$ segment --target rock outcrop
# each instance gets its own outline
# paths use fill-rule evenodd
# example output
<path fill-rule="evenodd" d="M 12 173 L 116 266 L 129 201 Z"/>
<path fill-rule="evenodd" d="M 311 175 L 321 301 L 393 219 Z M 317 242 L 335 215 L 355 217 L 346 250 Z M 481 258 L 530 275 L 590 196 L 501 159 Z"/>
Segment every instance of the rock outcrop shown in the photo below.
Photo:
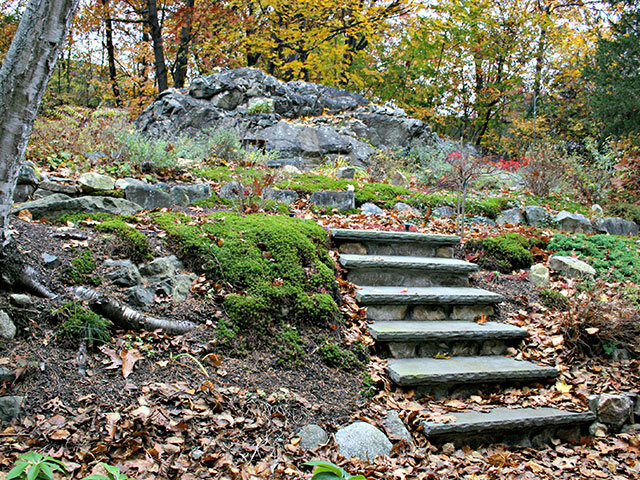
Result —
<path fill-rule="evenodd" d="M 285 83 L 254 68 L 242 68 L 195 79 L 188 90 L 169 89 L 161 94 L 137 119 L 136 125 L 144 133 L 155 136 L 170 136 L 176 133 L 195 135 L 220 128 L 236 129 L 243 141 L 280 154 L 280 164 L 314 165 L 327 155 L 340 155 L 350 159 L 353 164 L 366 164 L 368 158 L 375 153 L 375 148 L 402 148 L 432 143 L 436 137 L 422 121 L 408 116 L 403 110 L 374 104 L 356 93 L 317 84 L 299 81 Z"/>

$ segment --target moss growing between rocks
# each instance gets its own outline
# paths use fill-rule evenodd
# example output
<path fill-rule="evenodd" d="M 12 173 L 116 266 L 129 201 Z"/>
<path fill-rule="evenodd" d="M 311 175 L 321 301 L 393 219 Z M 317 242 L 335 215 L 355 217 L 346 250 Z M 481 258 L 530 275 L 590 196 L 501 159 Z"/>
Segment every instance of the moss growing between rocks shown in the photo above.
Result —
<path fill-rule="evenodd" d="M 557 233 L 549 243 L 548 248 L 558 255 L 571 256 L 575 255 L 593 267 L 600 278 L 615 281 L 621 281 L 630 280 L 636 283 L 640 283 L 640 272 L 637 267 L 640 263 L 640 247 L 634 239 L 601 234 L 588 236 L 581 234 L 566 235 Z"/>
<path fill-rule="evenodd" d="M 492 219 L 496 219 L 502 211 L 510 207 L 511 205 L 511 200 L 503 197 L 491 197 L 483 200 L 479 200 L 473 199 L 468 201 L 467 206 L 467 212 L 474 215 L 480 215 Z"/>
<path fill-rule="evenodd" d="M 72 284 L 79 284 L 97 286 L 101 284 L 101 278 L 93 275 L 93 274 L 97 267 L 94 259 L 91 250 L 87 248 L 83 248 L 77 256 L 71 260 L 71 266 L 63 270 L 61 274 L 61 279 L 67 283 Z"/>
<path fill-rule="evenodd" d="M 324 337 L 322 345 L 318 347 L 318 351 L 324 360 L 328 365 L 340 368 L 349 371 L 363 370 L 370 359 L 368 348 L 364 344 L 357 342 L 349 346 L 344 347 L 335 343 Z"/>
<path fill-rule="evenodd" d="M 288 217 L 257 214 L 243 216 L 235 213 L 220 212 L 197 220 L 180 213 L 168 213 L 152 217 L 154 222 L 168 233 L 171 240 L 181 251 L 183 259 L 195 269 L 203 271 L 210 279 L 231 284 L 236 292 L 224 298 L 224 306 L 232 324 L 230 328 L 254 329 L 263 332 L 269 331 L 284 319 L 293 326 L 302 322 L 321 323 L 333 320 L 339 312 L 332 295 L 336 293 L 334 265 L 327 252 L 327 233 L 316 223 Z"/>
<path fill-rule="evenodd" d="M 553 309 L 563 311 L 567 310 L 569 306 L 569 299 L 561 293 L 551 289 L 543 289 L 538 292 L 540 299 L 541 304 L 549 309 Z"/>
<path fill-rule="evenodd" d="M 466 243 L 466 248 L 472 251 L 478 251 L 482 253 L 478 259 L 478 264 L 486 269 L 493 270 L 497 270 L 504 273 L 509 273 L 515 270 L 529 268 L 533 262 L 533 257 L 530 251 L 533 247 L 544 247 L 544 241 L 537 239 L 532 239 L 516 233 L 508 233 L 502 235 L 471 240 Z"/>

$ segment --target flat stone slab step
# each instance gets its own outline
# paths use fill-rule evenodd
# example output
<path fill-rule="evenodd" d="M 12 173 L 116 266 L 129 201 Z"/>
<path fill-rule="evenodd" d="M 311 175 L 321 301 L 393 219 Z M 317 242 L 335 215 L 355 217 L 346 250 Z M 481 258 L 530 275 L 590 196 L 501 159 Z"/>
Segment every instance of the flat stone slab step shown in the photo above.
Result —
<path fill-rule="evenodd" d="M 373 305 L 405 305 L 438 304 L 457 305 L 496 304 L 505 300 L 502 296 L 491 291 L 467 287 L 409 287 L 387 286 L 361 286 L 356 292 L 356 299 L 362 306 Z"/>
<path fill-rule="evenodd" d="M 406 386 L 455 384 L 472 383 L 497 383 L 505 381 L 512 382 L 542 380 L 557 377 L 558 371 L 553 367 L 539 366 L 527 361 L 520 361 L 500 356 L 477 356 L 467 357 L 458 356 L 447 359 L 419 358 L 389 359 L 387 370 L 390 377 L 397 385 Z"/>
<path fill-rule="evenodd" d="M 472 322 L 451 320 L 449 321 L 386 321 L 376 322 L 368 326 L 369 331 L 373 338 L 380 342 L 419 342 L 452 341 L 464 340 L 469 341 L 502 340 L 518 340 L 526 337 L 528 333 L 526 329 L 512 325 L 495 322 L 487 322 L 483 324 Z"/>
<path fill-rule="evenodd" d="M 431 234 L 425 234 L 413 232 L 398 232 L 390 231 L 368 230 L 334 229 L 329 230 L 333 240 L 360 242 L 364 241 L 391 242 L 425 243 L 440 246 L 452 246 L 457 245 L 460 241 L 460 237 L 453 235 Z"/>
<path fill-rule="evenodd" d="M 592 422 L 596 419 L 592 412 L 570 412 L 550 407 L 509 409 L 509 408 L 500 407 L 487 412 L 455 412 L 451 414 L 454 420 L 446 423 L 427 421 L 421 422 L 424 435 L 430 438 L 441 436 L 479 434 L 502 431 L 528 430 L 533 428 L 567 426 L 574 426 L 578 424 Z"/>
<path fill-rule="evenodd" d="M 448 258 L 426 257 L 396 256 L 368 255 L 362 255 L 342 254 L 339 258 L 340 263 L 344 268 L 351 269 L 376 269 L 380 270 L 385 269 L 420 270 L 432 271 L 442 273 L 451 273 L 462 274 L 474 272 L 478 270 L 478 265 L 461 260 Z"/>

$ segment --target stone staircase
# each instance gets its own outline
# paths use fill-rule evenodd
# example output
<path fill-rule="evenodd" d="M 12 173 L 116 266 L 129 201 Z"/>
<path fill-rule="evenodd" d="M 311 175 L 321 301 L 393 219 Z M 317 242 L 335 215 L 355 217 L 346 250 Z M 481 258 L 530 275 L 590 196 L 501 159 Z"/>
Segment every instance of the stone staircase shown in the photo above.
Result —
<path fill-rule="evenodd" d="M 334 244 L 340 253 L 339 263 L 348 271 L 347 279 L 359 286 L 355 299 L 367 309 L 370 333 L 382 351 L 388 355 L 388 375 L 396 385 L 413 389 L 419 394 L 430 394 L 440 397 L 456 394 L 468 395 L 506 384 L 511 385 L 553 379 L 558 375 L 557 369 L 506 357 L 507 349 L 515 346 L 528 335 L 526 329 L 494 321 L 494 307 L 504 299 L 491 291 L 469 287 L 469 274 L 477 270 L 477 265 L 452 258 L 454 249 L 461 239 L 457 236 L 396 232 L 335 229 L 331 233 Z M 527 445 L 539 445 L 554 437 L 564 439 L 579 437 L 583 427 L 595 419 L 592 413 L 568 412 L 553 408 L 496 408 L 488 412 L 454 413 L 455 420 L 446 423 L 422 422 L 423 432 L 431 441 L 476 444 L 491 442 Z"/>

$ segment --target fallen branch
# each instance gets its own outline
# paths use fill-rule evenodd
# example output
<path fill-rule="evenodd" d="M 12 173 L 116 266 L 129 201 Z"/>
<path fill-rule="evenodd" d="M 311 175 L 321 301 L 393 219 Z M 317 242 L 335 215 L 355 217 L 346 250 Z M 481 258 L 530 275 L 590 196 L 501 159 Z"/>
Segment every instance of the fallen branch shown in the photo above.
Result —
<path fill-rule="evenodd" d="M 115 300 L 107 298 L 102 294 L 88 287 L 81 286 L 70 289 L 77 298 L 87 301 L 91 310 L 105 317 L 121 328 L 136 330 L 142 330 L 153 331 L 159 329 L 169 334 L 183 334 L 195 328 L 195 324 L 189 321 L 179 320 L 174 321 L 159 319 L 147 316 Z"/>

